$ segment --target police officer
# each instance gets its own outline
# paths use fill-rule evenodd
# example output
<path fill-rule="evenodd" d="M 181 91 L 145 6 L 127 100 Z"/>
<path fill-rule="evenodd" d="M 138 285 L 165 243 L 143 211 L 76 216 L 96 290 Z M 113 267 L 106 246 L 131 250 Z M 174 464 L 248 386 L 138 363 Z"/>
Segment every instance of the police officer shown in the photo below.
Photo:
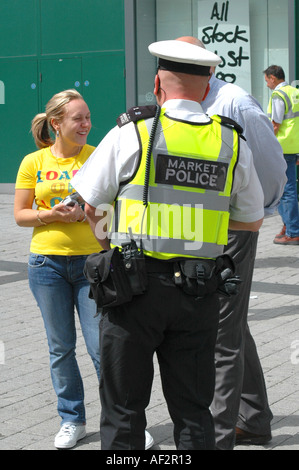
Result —
<path fill-rule="evenodd" d="M 279 142 L 282 147 L 287 166 L 287 183 L 278 209 L 284 224 L 282 231 L 274 239 L 274 244 L 289 245 L 299 245 L 299 214 L 298 205 L 296 165 L 299 153 L 299 90 L 289 85 L 285 80 L 285 74 L 282 67 L 273 65 L 267 68 L 264 72 L 267 85 L 273 92 L 270 99 L 268 110 L 268 115 L 272 122 L 275 133 Z"/>
<path fill-rule="evenodd" d="M 133 237 L 144 251 L 148 285 L 145 293 L 133 297 L 132 301 L 114 308 L 106 308 L 102 317 L 100 338 L 102 367 L 100 388 L 102 408 L 101 423 L 101 444 L 103 450 L 129 450 L 144 449 L 145 411 L 150 399 L 153 376 L 153 355 L 157 352 L 164 395 L 174 424 L 174 437 L 177 450 L 215 449 L 214 424 L 209 408 L 213 398 L 215 377 L 214 352 L 218 328 L 219 306 L 217 290 L 222 278 L 221 271 L 224 260 L 221 256 L 227 240 L 228 229 L 258 231 L 263 221 L 263 193 L 252 160 L 252 155 L 234 123 L 216 116 L 211 119 L 204 114 L 200 104 L 208 90 L 210 67 L 219 64 L 221 60 L 214 54 L 191 44 L 178 41 L 162 41 L 149 45 L 150 53 L 159 59 L 154 91 L 159 107 L 133 108 L 118 119 L 118 126 L 111 130 L 73 180 L 72 184 L 85 200 L 87 216 L 97 238 L 106 249 L 121 245 L 128 238 Z M 109 204 L 114 204 L 113 231 L 108 237 L 103 228 L 107 219 L 102 210 L 107 210 Z"/>

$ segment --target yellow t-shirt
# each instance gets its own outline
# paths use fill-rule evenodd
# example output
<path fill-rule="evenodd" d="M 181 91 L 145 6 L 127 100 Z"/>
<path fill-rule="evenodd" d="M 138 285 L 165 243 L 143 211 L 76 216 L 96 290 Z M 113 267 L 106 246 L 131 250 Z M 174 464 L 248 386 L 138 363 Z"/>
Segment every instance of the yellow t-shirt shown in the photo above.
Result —
<path fill-rule="evenodd" d="M 56 158 L 52 153 L 49 147 L 37 151 L 26 156 L 21 163 L 17 177 L 16 184 L 16 189 L 35 189 L 35 202 L 39 210 L 49 210 L 55 205 L 62 201 L 66 196 L 74 191 L 70 183 L 72 178 L 85 162 L 95 148 L 89 145 L 85 145 L 76 157 L 68 158 Z M 80 223 L 67 223 L 57 222 L 34 228 L 30 249 L 32 253 L 47 255 L 61 255 L 65 256 L 86 255 L 100 251 L 101 247 L 94 236 L 88 222 Z"/>

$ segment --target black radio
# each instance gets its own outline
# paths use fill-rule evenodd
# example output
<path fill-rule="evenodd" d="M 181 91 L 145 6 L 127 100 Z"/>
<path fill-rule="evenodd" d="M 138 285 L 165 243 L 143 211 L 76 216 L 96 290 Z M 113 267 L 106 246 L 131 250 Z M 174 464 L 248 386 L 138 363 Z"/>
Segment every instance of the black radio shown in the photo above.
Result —
<path fill-rule="evenodd" d="M 134 239 L 132 237 L 130 242 L 122 244 L 121 256 L 123 260 L 125 271 L 126 271 L 133 295 L 139 295 L 144 293 L 147 289 L 148 282 L 147 279 L 147 274 L 144 255 L 142 249 L 139 249 Z"/>

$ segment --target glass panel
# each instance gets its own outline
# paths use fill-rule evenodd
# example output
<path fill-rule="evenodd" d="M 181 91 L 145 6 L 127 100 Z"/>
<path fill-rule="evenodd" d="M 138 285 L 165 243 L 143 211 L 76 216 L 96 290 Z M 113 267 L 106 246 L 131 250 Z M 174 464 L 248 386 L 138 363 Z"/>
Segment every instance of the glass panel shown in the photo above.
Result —
<path fill-rule="evenodd" d="M 264 81 L 263 71 L 270 65 L 280 65 L 284 70 L 286 75 L 286 79 L 289 80 L 289 21 L 288 2 L 282 2 L 279 0 L 250 0 L 251 37 L 252 41 L 251 49 L 252 57 L 252 92 L 261 104 L 265 112 L 269 101 L 270 93 Z"/>
<path fill-rule="evenodd" d="M 267 109 L 269 99 L 269 95 L 264 81 L 264 77 L 262 73 L 267 67 L 268 61 L 268 0 L 250 0 L 250 18 L 251 40 L 251 53 L 252 59 L 251 63 L 252 83 L 252 93 L 261 104 L 263 109 Z"/>
<path fill-rule="evenodd" d="M 163 40 L 174 39 L 182 36 L 191 35 L 192 29 L 192 0 L 171 0 L 171 8 L 169 0 L 157 0 L 157 41 Z"/>
<path fill-rule="evenodd" d="M 180 36 L 190 35 L 198 37 L 199 14 L 202 5 L 206 17 L 208 7 L 211 14 L 219 17 L 219 21 L 224 24 L 234 0 L 225 1 L 189 0 L 137 0 L 137 32 L 138 104 L 150 104 L 156 102 L 152 94 L 156 60 L 149 56 L 147 47 L 150 42 L 157 40 L 174 39 Z M 236 84 L 243 87 L 254 95 L 266 111 L 270 95 L 264 81 L 263 71 L 271 64 L 282 65 L 289 81 L 289 14 L 287 1 L 275 0 L 238 0 L 238 11 L 234 13 L 234 24 L 240 28 L 244 23 L 244 7 L 248 13 L 248 1 L 249 1 L 250 48 L 247 52 L 243 47 L 244 56 L 250 56 L 250 60 L 241 59 L 241 68 L 245 73 L 242 81 L 236 80 Z M 221 56 L 220 43 L 215 42 L 205 46 L 210 50 L 217 51 Z M 250 65 L 246 71 L 246 64 Z M 228 39 L 233 39 L 230 35 Z M 236 46 L 237 42 L 232 44 Z"/>
<path fill-rule="evenodd" d="M 136 23 L 137 35 L 136 48 L 137 46 L 137 105 L 150 105 L 156 103 L 155 97 L 153 93 L 154 85 L 154 80 L 156 69 L 156 60 L 151 55 L 148 50 L 148 45 L 156 41 L 156 4 L 155 0 L 138 0 L 136 3 L 136 15 L 137 19 Z"/>

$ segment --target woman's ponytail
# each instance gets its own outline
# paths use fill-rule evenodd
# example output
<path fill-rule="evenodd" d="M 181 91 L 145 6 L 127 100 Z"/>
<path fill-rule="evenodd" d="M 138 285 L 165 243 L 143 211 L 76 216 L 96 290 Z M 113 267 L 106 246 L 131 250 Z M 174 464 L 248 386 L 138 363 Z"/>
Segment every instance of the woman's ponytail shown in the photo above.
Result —
<path fill-rule="evenodd" d="M 48 122 L 46 113 L 41 113 L 36 115 L 34 119 L 32 120 L 31 131 L 37 147 L 41 149 L 50 146 L 54 144 L 54 140 L 51 137 Z"/>

